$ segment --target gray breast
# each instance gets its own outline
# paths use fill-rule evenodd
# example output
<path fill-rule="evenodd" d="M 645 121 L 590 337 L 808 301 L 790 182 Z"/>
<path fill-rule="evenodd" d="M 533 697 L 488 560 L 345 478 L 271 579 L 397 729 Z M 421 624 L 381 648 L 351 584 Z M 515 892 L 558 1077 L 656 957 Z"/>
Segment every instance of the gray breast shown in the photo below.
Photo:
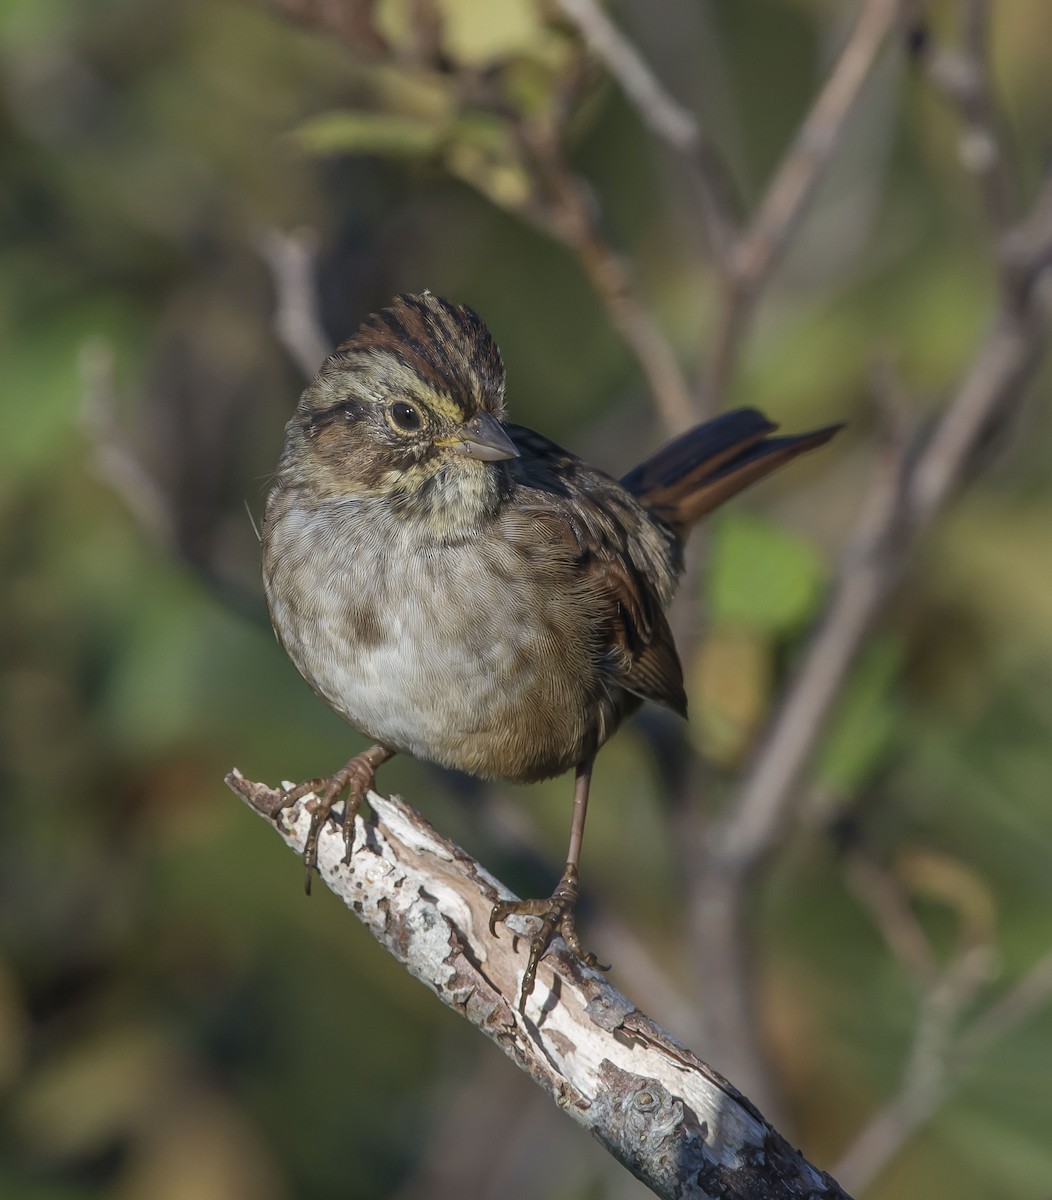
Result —
<path fill-rule="evenodd" d="M 390 748 L 486 777 L 529 779 L 557 773 L 573 765 L 612 716 L 609 699 L 598 685 L 587 629 L 581 624 L 580 597 L 564 593 L 572 578 L 539 577 L 530 551 L 490 539 L 444 546 L 417 544 L 398 523 L 385 522 L 384 533 L 354 505 L 331 506 L 324 513 L 292 507 L 268 526 L 264 568 L 268 603 L 281 641 L 310 686 L 354 726 Z"/>

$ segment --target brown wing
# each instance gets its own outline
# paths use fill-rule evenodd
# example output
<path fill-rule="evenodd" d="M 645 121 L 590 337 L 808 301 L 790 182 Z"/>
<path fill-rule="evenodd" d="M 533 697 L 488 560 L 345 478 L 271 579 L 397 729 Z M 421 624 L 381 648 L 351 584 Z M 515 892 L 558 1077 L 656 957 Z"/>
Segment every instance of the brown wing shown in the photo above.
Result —
<path fill-rule="evenodd" d="M 621 485 L 530 430 L 510 425 L 508 431 L 523 457 L 508 466 L 515 480 L 514 502 L 521 511 L 536 514 L 541 535 L 552 539 L 569 555 L 581 596 L 587 596 L 596 612 L 596 636 L 600 670 L 626 691 L 669 707 L 685 717 L 687 704 L 680 664 L 664 609 L 671 596 L 680 565 L 678 544 L 668 531 L 660 527 Z"/>
<path fill-rule="evenodd" d="M 622 559 L 592 568 L 599 584 L 610 599 L 606 624 L 606 642 L 612 675 L 621 686 L 634 694 L 667 706 L 683 716 L 687 716 L 687 699 L 684 689 L 682 669 L 663 607 L 644 578 Z"/>

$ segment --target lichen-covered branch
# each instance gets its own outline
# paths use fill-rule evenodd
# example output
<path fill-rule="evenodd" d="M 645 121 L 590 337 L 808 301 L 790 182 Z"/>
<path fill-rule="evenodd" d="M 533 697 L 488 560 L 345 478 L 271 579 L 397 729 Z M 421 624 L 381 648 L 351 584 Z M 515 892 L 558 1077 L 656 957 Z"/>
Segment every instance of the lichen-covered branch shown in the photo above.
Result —
<path fill-rule="evenodd" d="M 516 1008 L 526 953 L 525 939 L 505 928 L 494 938 L 487 927 L 493 902 L 510 894 L 468 854 L 440 835 L 403 800 L 369 794 L 373 820 L 356 819 L 353 853 L 345 864 L 342 831 L 327 825 L 318 840 L 319 875 L 380 942 L 451 1009 L 468 1019 L 657 1195 L 680 1200 L 815 1200 L 847 1197 L 835 1181 L 805 1161 L 733 1086 L 653 1022 L 597 972 L 558 951 L 543 959 L 525 1017 Z M 288 845 L 302 854 L 313 801 L 308 798 L 282 813 L 276 828 Z M 272 809 L 277 796 L 271 788 L 246 780 L 236 771 L 226 778 L 229 786 L 257 812 Z M 512 917 L 511 927 L 525 933 L 529 923 Z"/>

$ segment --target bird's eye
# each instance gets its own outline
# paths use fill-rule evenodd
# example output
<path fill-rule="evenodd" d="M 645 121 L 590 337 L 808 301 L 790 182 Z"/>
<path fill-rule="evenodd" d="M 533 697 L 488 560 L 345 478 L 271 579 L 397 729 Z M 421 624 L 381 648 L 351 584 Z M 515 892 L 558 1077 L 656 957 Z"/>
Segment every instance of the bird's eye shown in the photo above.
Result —
<path fill-rule="evenodd" d="M 417 430 L 421 425 L 421 416 L 419 410 L 412 404 L 402 401 L 396 401 L 391 408 L 391 414 L 394 424 L 401 429 L 407 431 Z"/>

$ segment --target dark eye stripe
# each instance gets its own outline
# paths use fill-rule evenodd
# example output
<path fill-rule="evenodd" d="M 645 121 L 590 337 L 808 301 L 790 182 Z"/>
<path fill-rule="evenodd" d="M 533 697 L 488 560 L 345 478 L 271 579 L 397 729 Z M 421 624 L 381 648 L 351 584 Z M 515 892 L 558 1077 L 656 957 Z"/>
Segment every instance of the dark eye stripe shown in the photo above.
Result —
<path fill-rule="evenodd" d="M 327 408 L 316 411 L 310 414 L 304 422 L 304 429 L 315 432 L 336 420 L 343 419 L 351 421 L 356 420 L 361 416 L 362 406 L 356 401 L 347 400 Z"/>

